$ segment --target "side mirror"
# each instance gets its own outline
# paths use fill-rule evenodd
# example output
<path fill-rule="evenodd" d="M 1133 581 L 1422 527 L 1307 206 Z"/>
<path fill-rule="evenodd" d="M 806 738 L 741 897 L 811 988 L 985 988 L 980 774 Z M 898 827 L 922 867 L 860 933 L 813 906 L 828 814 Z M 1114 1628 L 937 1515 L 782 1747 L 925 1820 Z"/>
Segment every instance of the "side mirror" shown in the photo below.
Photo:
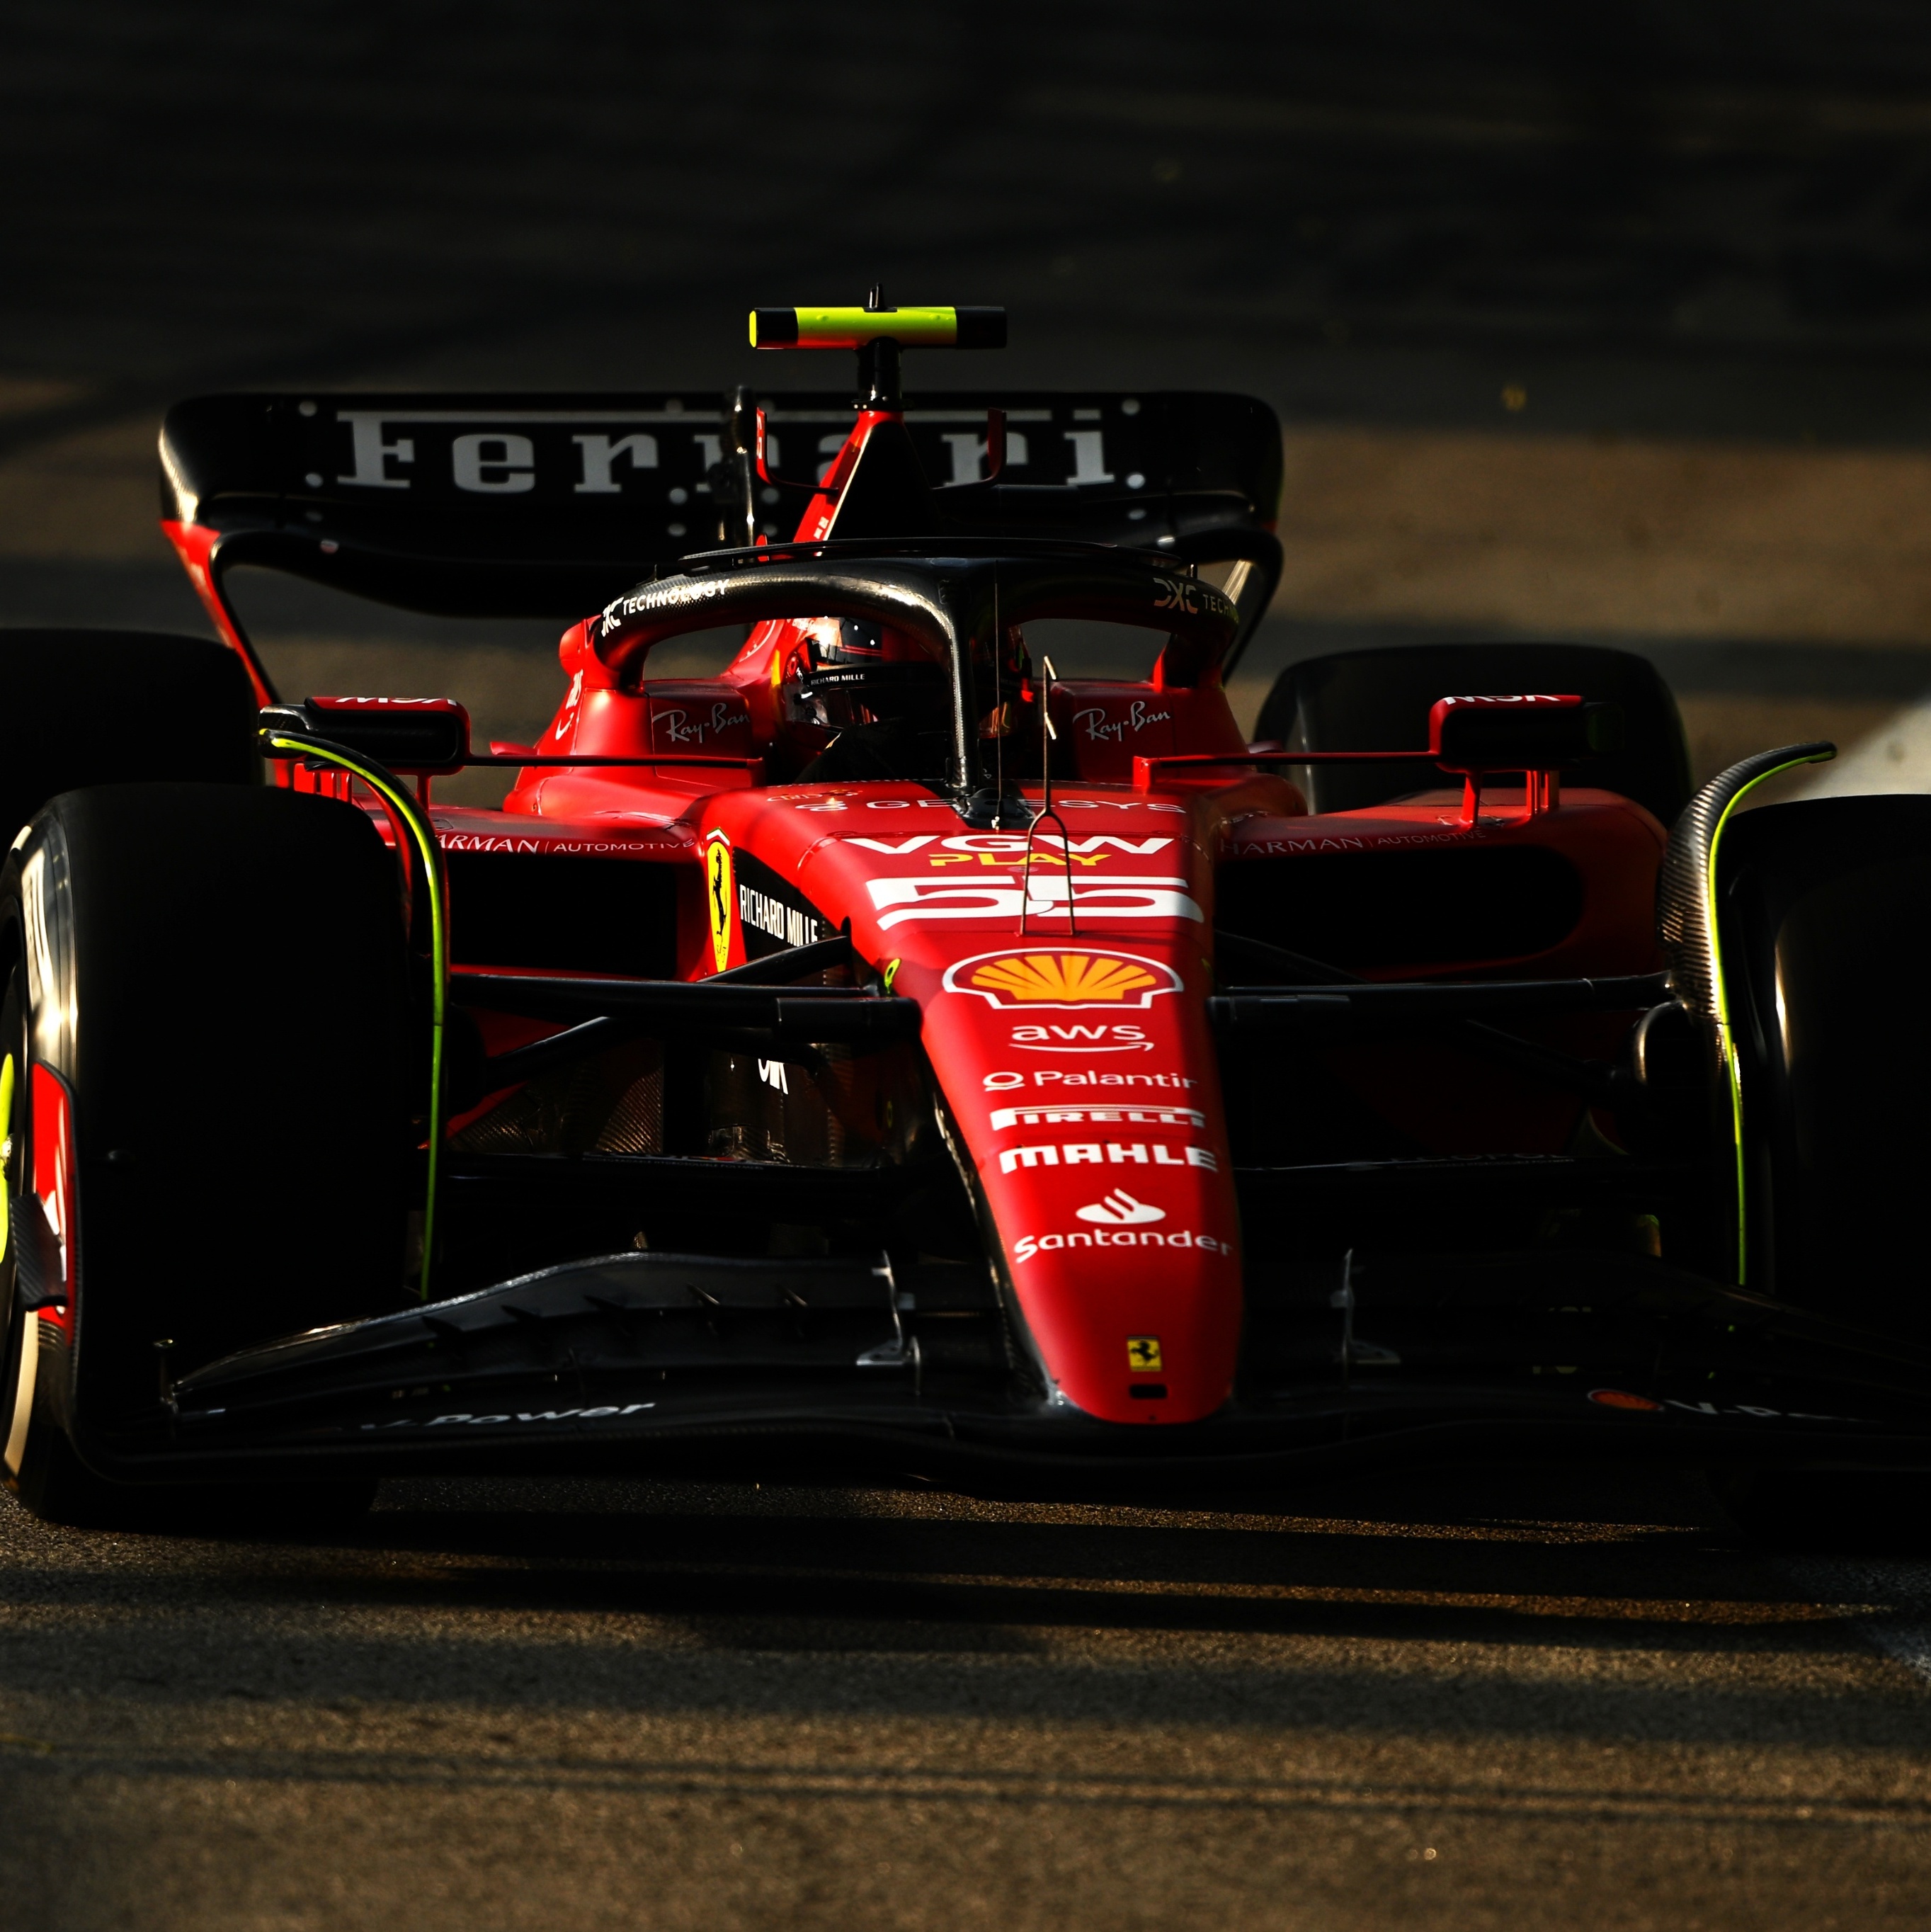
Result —
<path fill-rule="evenodd" d="M 279 726 L 332 741 L 397 773 L 438 775 L 460 770 L 470 758 L 469 717 L 463 705 L 448 699 L 340 698 L 311 698 L 301 704 L 273 706 L 259 714 L 264 730 Z"/>
<path fill-rule="evenodd" d="M 1517 694 L 1448 697 L 1437 701 L 1430 711 L 1429 754 L 1449 770 L 1468 773 L 1508 771 L 1548 772 L 1622 748 L 1624 712 L 1618 704 L 1587 702 L 1578 695 Z"/>

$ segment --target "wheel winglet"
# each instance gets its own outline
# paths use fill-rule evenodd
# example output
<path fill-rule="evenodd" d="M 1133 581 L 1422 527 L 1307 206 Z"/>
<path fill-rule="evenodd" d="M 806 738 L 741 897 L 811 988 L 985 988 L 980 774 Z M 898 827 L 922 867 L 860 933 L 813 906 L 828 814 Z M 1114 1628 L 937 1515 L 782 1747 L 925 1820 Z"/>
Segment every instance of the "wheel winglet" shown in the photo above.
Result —
<path fill-rule="evenodd" d="M 1717 869 L 1722 836 L 1728 822 L 1747 794 L 1768 778 L 1802 764 L 1827 762 L 1837 754 L 1834 744 L 1819 740 L 1764 752 L 1741 761 L 1713 778 L 1691 798 L 1670 833 L 1657 884 L 1657 937 L 1670 962 L 1672 988 L 1703 1028 L 1716 1072 L 1728 1096 L 1729 1130 L 1735 1168 L 1736 1278 L 1740 1285 L 1747 1279 L 1744 1120 L 1741 1078 L 1723 968 L 1717 896 Z"/>

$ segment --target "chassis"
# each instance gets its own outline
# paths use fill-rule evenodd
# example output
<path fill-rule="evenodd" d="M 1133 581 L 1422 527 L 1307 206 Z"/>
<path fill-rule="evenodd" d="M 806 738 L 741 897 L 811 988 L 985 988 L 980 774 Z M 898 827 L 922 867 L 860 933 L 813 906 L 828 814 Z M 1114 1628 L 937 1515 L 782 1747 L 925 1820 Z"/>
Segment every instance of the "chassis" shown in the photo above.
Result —
<path fill-rule="evenodd" d="M 1924 1133 L 1909 1100 L 1927 1044 L 1915 1017 L 1877 1040 L 1868 991 L 1914 971 L 1931 922 L 1920 801 L 1865 799 L 1735 812 L 1754 785 L 1831 747 L 1767 751 L 1691 796 L 1675 705 L 1646 664 L 1561 645 L 1352 656 L 1290 668 L 1248 742 L 1222 686 L 1278 581 L 1279 428 L 1261 403 L 1215 394 L 900 394 L 901 350 L 1003 341 L 998 310 L 757 310 L 754 345 L 856 350 L 860 401 L 829 396 L 219 396 L 178 405 L 162 433 L 164 522 L 244 686 L 213 747 L 101 772 L 100 729 L 55 734 L 7 872 L 7 1478 L 49 1514 L 118 1486 L 361 1478 L 400 1469 L 743 1466 L 1085 1488 L 1261 1483 L 1318 1463 L 1459 1453 L 1626 1454 L 1844 1474 L 1931 1462 L 1923 1266 L 1906 1204 Z M 448 700 L 278 698 L 225 586 L 235 564 L 265 564 L 418 609 L 565 616 L 562 705 L 538 744 L 478 748 Z M 800 626 L 844 617 L 921 638 L 952 680 L 942 772 L 810 782 L 775 704 L 775 668 Z M 169 1076 L 250 1175 L 239 1206 L 168 1151 L 168 1127 L 106 1093 L 146 1047 L 89 1046 L 157 969 L 105 937 L 118 906 L 166 890 L 185 998 L 226 981 Z M 1036 641 L 1068 622 L 1106 622 L 1148 640 L 1144 676 L 1061 678 Z M 717 675 L 652 677 L 659 646 L 733 625 L 745 641 Z M 490 764 L 515 773 L 500 811 L 436 803 L 437 777 Z M 216 967 L 195 946 L 239 892 L 259 909 Z M 1030 651 L 1017 688 L 983 688 L 984 643 L 1012 635 Z M 307 924 L 262 939 L 293 899 Z"/>

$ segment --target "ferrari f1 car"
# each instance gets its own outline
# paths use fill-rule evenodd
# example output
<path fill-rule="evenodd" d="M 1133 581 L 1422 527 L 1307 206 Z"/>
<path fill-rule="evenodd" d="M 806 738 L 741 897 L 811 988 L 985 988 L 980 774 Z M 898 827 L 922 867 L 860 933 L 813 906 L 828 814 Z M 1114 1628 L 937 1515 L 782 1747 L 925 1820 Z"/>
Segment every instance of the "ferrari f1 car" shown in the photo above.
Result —
<path fill-rule="evenodd" d="M 1225 687 L 1279 580 L 1279 428 L 1259 401 L 1205 393 L 900 392 L 903 351 L 1001 344 L 1003 311 L 884 307 L 757 310 L 756 347 L 856 351 L 858 400 L 844 394 L 218 394 L 171 410 L 161 438 L 164 523 L 221 641 L 73 631 L 13 633 L 3 659 L 12 850 L 0 881 L 0 1108 L 5 1114 L 4 1474 L 30 1507 L 58 1517 L 232 1482 L 354 1495 L 382 1472 L 718 1468 L 1078 1489 L 1234 1489 L 1352 1458 L 1627 1454 L 1824 1476 L 1931 1467 L 1931 1337 L 1915 1201 L 1926 1153 L 1931 800 L 1855 798 L 1736 809 L 1759 782 L 1831 748 L 1767 750 L 1693 794 L 1675 701 L 1647 660 L 1606 648 L 1513 644 L 1350 652 L 1291 664 L 1246 736 Z M 562 618 L 561 705 L 537 744 L 473 744 L 465 709 L 446 698 L 279 698 L 237 616 L 228 574 L 261 565 L 421 610 Z M 501 809 L 436 802 L 436 781 L 480 766 L 505 772 Z M 694 637 L 728 658 L 693 673 Z"/>

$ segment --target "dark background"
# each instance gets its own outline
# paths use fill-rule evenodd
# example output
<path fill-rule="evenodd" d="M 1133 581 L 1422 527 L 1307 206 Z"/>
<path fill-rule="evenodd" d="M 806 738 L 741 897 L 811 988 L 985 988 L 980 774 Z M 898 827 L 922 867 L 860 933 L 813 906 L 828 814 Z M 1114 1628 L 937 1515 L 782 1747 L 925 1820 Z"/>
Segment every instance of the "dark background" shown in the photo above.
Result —
<path fill-rule="evenodd" d="M 84 386 L 87 400 L 13 420 L 16 439 L 81 413 L 154 408 L 197 388 L 401 374 L 542 382 L 726 380 L 745 368 L 742 313 L 752 302 L 850 300 L 876 278 L 904 299 L 1005 302 L 1014 311 L 1012 378 L 1235 382 L 1261 388 L 1283 414 L 1451 422 L 1492 416 L 1498 382 L 1534 377 L 1540 424 L 1894 440 L 1923 434 L 1931 288 L 1931 40 L 1922 6 L 1873 0 L 1515 7 L 1381 0 L 1185 8 L 1138 0 L 901 9 L 751 2 L 724 8 L 508 4 L 118 4 L 12 0 L 0 73 L 4 275 L 0 360 L 12 374 Z"/>
<path fill-rule="evenodd" d="M 742 346 L 749 305 L 856 300 L 875 278 L 897 299 L 1008 304 L 1012 382 L 1230 386 L 1267 397 L 1286 425 L 1289 580 L 1256 659 L 1431 634 L 1582 635 L 1648 650 L 1677 682 L 1705 769 L 1765 743 L 1879 725 L 1931 681 L 1931 30 L 1922 4 L 1073 4 L 925 8 L 0 0 L 0 621 L 204 625 L 154 525 L 154 434 L 169 401 L 220 387 L 841 382 Z M 1424 1471 L 1184 1512 L 689 1484 L 398 1484 L 343 1538 L 97 1535 L 48 1528 L 0 1498 L 0 1916 L 36 1932 L 340 1932 L 340 1929 L 1159 1927 L 1915 1932 L 1931 1921 L 1931 1592 L 1923 1566 L 1744 1552 L 1695 1472 Z M 438 624 L 257 584 L 246 591 L 287 690 L 456 691 L 504 736 L 526 736 L 558 694 L 553 626 Z"/>
<path fill-rule="evenodd" d="M 895 300 L 1005 303 L 1013 322 L 997 376 L 1014 383 L 1234 387 L 1266 397 L 1289 430 L 1288 583 L 1234 696 L 1248 718 L 1280 663 L 1322 649 L 1438 636 L 1580 636 L 1648 651 L 1678 687 L 1705 771 L 1771 740 L 1870 734 L 1931 682 L 1931 563 L 1908 505 L 1930 504 L 1931 38 L 1922 7 L 1894 3 L 1446 7 L 1405 0 L 1183 8 L 1132 0 L 904 9 L 800 5 L 257 4 L 11 0 L 0 22 L 0 622 L 203 625 L 151 522 L 152 435 L 168 402 L 205 388 L 288 386 L 541 387 L 844 382 L 844 368 L 753 355 L 743 340 L 749 305 L 855 299 L 876 279 Z M 545 627 L 436 625 L 242 574 L 241 603 L 288 688 L 447 689 L 508 736 L 538 729 L 556 694 Z M 1670 452 L 1663 472 L 1594 464 L 1588 440 Z M 1704 449 L 1726 453 L 1719 510 L 1698 467 Z M 930 355 L 912 373 L 940 387 L 967 372 Z M 1791 466 L 1862 452 L 1869 465 Z"/>

